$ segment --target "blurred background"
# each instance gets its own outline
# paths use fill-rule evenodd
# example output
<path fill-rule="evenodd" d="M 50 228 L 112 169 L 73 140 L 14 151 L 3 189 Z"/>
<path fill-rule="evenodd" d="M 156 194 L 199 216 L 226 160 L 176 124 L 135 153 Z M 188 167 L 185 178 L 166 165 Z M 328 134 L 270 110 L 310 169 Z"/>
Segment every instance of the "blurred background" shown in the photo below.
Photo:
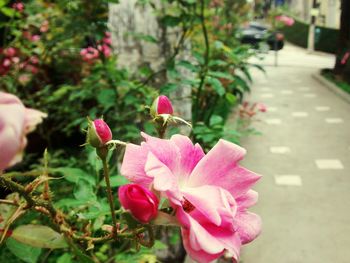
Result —
<path fill-rule="evenodd" d="M 168 95 L 174 103 L 175 115 L 192 122 L 193 130 L 180 126 L 170 127 L 168 134 L 185 133 L 208 150 L 221 138 L 240 144 L 249 151 L 243 163 L 247 168 L 264 175 L 255 188 L 260 194 L 259 203 L 253 210 L 262 216 L 263 232 L 257 240 L 243 248 L 241 261 L 245 263 L 288 263 L 349 262 L 350 226 L 350 171 L 350 0 L 161 0 L 96 0 L 18 1 L 0 0 L 0 90 L 15 94 L 28 106 L 48 113 L 48 117 L 35 133 L 30 135 L 24 161 L 13 168 L 13 172 L 41 168 L 43 151 L 48 147 L 53 174 L 70 176 L 73 172 L 82 177 L 94 177 L 98 169 L 92 149 L 79 147 L 85 142 L 86 117 L 96 118 L 103 116 L 110 126 L 116 139 L 133 142 L 140 142 L 140 130 L 155 134 L 147 108 L 158 94 Z M 105 222 L 106 205 L 81 207 L 93 199 L 103 204 L 103 193 L 87 183 L 79 187 L 80 180 L 66 180 L 53 182 L 56 206 L 65 211 L 80 211 L 82 221 L 88 218 L 97 230 Z M 185 255 L 176 230 L 170 229 L 155 249 L 146 249 L 137 254 L 126 250 L 122 253 L 115 248 L 100 246 L 95 256 L 102 262 L 183 262 Z M 73 257 L 66 251 L 35 249 L 11 241 L 0 247 L 0 262 L 75 262 Z M 122 153 L 118 152 L 111 157 L 111 171 L 114 176 L 113 187 L 125 184 L 117 176 Z M 27 215 L 18 222 L 36 222 L 44 219 Z M 0 197 L 4 198 L 11 192 L 0 187 Z M 0 203 L 0 216 L 10 212 Z M 6 223 L 0 220 L 0 230 Z"/>

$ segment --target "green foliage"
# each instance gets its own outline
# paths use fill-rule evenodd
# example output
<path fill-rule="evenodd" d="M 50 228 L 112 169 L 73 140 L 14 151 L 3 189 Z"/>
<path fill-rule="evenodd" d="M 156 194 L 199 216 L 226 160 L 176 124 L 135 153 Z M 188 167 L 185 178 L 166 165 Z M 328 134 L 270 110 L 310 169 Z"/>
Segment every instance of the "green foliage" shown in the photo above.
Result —
<path fill-rule="evenodd" d="M 40 225 L 21 225 L 16 228 L 12 233 L 11 238 L 23 244 L 34 247 L 55 249 L 62 248 L 66 248 L 67 244 L 63 236 L 50 228 L 46 226 Z"/>
<path fill-rule="evenodd" d="M 11 253 L 19 259 L 27 263 L 36 263 L 42 251 L 42 249 L 25 244 L 21 242 L 19 242 L 12 238 L 8 238 L 6 241 L 6 246 L 11 252 Z M 6 262 L 8 262 L 7 260 L 6 258 Z"/>

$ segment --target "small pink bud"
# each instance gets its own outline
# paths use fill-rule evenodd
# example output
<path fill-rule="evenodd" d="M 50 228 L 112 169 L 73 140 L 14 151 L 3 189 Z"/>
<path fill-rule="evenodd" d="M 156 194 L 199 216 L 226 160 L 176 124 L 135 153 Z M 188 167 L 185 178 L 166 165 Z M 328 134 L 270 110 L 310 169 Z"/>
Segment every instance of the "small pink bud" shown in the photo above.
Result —
<path fill-rule="evenodd" d="M 11 60 L 7 58 L 3 60 L 3 66 L 5 67 L 9 67 L 11 64 Z"/>
<path fill-rule="evenodd" d="M 266 105 L 262 103 L 258 103 L 257 105 L 257 109 L 261 112 L 266 112 L 267 110 L 267 109 Z"/>
<path fill-rule="evenodd" d="M 18 57 L 14 57 L 11 59 L 14 64 L 16 64 L 20 62 L 20 58 Z"/>
<path fill-rule="evenodd" d="M 39 36 L 41 35 L 34 35 L 31 37 L 31 41 L 34 42 L 35 42 L 39 41 L 41 37 Z"/>
<path fill-rule="evenodd" d="M 20 2 L 18 3 L 14 3 L 12 6 L 12 8 L 18 11 L 18 12 L 22 12 L 24 9 L 24 4 Z"/>
<path fill-rule="evenodd" d="M 3 50 L 3 54 L 8 57 L 12 57 L 16 55 L 16 51 L 15 48 L 11 47 L 7 48 Z"/>
<path fill-rule="evenodd" d="M 168 97 L 164 95 L 161 95 L 157 97 L 153 103 L 151 109 L 151 114 L 154 116 L 156 116 L 160 114 L 173 114 L 173 109 L 172 104 Z"/>
<path fill-rule="evenodd" d="M 93 121 L 89 121 L 89 125 L 87 137 L 88 143 L 94 147 L 97 148 L 104 146 L 106 143 L 112 139 L 112 133 L 108 125 L 101 119 L 97 119 Z"/>
<path fill-rule="evenodd" d="M 119 199 L 121 204 L 125 209 L 129 210 L 136 219 L 142 223 L 147 223 L 156 217 L 158 213 L 158 209 L 159 201 L 155 194 L 146 188 L 140 185 L 136 184 L 129 184 L 120 187 L 118 193 Z"/>
<path fill-rule="evenodd" d="M 107 45 L 112 45 L 112 41 L 111 38 L 107 37 L 103 38 L 103 43 Z"/>

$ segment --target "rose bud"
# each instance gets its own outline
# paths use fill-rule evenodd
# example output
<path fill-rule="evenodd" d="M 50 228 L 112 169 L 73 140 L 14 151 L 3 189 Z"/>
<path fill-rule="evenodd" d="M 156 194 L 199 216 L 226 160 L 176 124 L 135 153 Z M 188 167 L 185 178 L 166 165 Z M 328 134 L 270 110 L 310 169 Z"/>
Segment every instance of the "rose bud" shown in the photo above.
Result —
<path fill-rule="evenodd" d="M 258 103 L 257 106 L 257 107 L 260 112 L 266 112 L 267 110 L 267 109 L 266 105 L 262 103 Z"/>
<path fill-rule="evenodd" d="M 119 198 L 121 204 L 125 209 L 130 211 L 130 212 L 136 219 L 142 223 L 148 223 L 157 216 L 158 210 L 159 201 L 155 194 L 146 188 L 137 184 L 129 184 L 120 187 L 118 192 Z"/>
<path fill-rule="evenodd" d="M 151 108 L 151 112 L 152 116 L 156 116 L 162 114 L 173 114 L 173 109 L 172 104 L 168 97 L 163 95 L 161 95 L 157 97 L 153 103 Z"/>
<path fill-rule="evenodd" d="M 16 55 L 16 49 L 12 47 L 8 47 L 10 48 L 7 48 L 3 50 L 3 54 L 8 57 L 12 57 Z"/>
<path fill-rule="evenodd" d="M 109 127 L 104 121 L 103 119 L 97 119 L 93 121 L 89 121 L 88 131 L 87 136 L 87 140 L 90 145 L 96 148 L 99 148 L 103 146 L 109 141 L 112 139 L 112 133 Z"/>

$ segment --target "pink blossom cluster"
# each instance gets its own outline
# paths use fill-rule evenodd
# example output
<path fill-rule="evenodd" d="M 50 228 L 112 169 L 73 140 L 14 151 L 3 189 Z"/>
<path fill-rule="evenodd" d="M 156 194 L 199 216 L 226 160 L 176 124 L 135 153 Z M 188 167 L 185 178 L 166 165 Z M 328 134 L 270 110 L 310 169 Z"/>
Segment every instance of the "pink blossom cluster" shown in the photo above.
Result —
<path fill-rule="evenodd" d="M 9 47 L 2 50 L 0 48 L 0 75 L 5 75 L 12 69 L 18 70 L 22 70 L 25 72 L 33 74 L 37 74 L 38 73 L 38 69 L 39 59 L 37 56 L 34 56 L 23 58 L 20 53 L 19 50 L 13 47 Z"/>
<path fill-rule="evenodd" d="M 266 105 L 260 102 L 258 103 L 252 103 L 252 104 L 247 101 L 246 101 L 244 102 L 243 102 L 239 109 L 239 114 L 240 118 L 250 118 L 254 116 L 259 112 L 266 112 L 267 110 L 267 109 Z"/>
<path fill-rule="evenodd" d="M 12 7 L 13 9 L 19 12 L 23 12 L 24 8 L 24 4 L 21 2 L 17 2 L 13 4 Z"/>
<path fill-rule="evenodd" d="M 22 35 L 23 37 L 31 42 L 36 42 L 40 41 L 41 37 L 39 34 L 33 34 L 29 31 L 26 30 L 22 32 Z"/>
<path fill-rule="evenodd" d="M 278 16 L 277 17 L 276 15 L 275 20 L 280 22 L 287 26 L 292 26 L 295 22 L 296 21 L 292 18 L 288 16 L 284 15 L 280 15 Z"/>
<path fill-rule="evenodd" d="M 112 44 L 111 35 L 109 32 L 105 32 L 104 38 L 98 43 L 97 48 L 91 46 L 84 48 L 80 51 L 80 54 L 83 60 L 89 63 L 93 63 L 98 59 L 100 55 L 107 58 L 111 56 L 112 52 L 111 47 Z"/>

